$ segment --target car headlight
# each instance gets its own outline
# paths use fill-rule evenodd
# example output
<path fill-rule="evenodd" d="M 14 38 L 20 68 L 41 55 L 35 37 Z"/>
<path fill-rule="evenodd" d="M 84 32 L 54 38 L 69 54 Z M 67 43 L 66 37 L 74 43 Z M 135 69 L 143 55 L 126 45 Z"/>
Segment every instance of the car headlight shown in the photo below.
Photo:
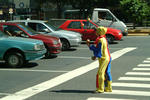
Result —
<path fill-rule="evenodd" d="M 119 32 L 119 35 L 123 34 L 121 33 L 123 32 Z"/>
<path fill-rule="evenodd" d="M 34 46 L 34 50 L 43 50 L 45 48 L 44 45 L 36 44 Z"/>
<path fill-rule="evenodd" d="M 128 29 L 123 30 L 126 32 L 128 32 Z"/>
<path fill-rule="evenodd" d="M 54 45 L 58 44 L 58 42 L 59 41 L 55 40 L 53 42 Z"/>

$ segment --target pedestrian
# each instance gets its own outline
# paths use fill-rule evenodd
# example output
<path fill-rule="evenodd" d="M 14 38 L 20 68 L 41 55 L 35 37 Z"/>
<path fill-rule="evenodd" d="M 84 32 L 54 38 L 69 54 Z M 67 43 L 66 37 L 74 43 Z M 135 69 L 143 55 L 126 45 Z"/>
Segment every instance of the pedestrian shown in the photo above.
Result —
<path fill-rule="evenodd" d="M 112 83 L 111 70 L 111 57 L 109 52 L 107 40 L 106 41 L 105 35 L 107 31 L 107 28 L 103 27 L 98 27 L 96 30 L 97 39 L 96 40 L 94 43 L 95 44 L 90 44 L 90 40 L 88 38 L 86 42 L 90 50 L 93 51 L 94 56 L 92 56 L 92 60 L 96 60 L 94 59 L 98 58 L 99 64 L 98 73 L 97 71 L 96 80 L 96 88 L 97 88 L 95 92 L 98 93 L 103 93 L 104 91 L 107 92 L 112 92 L 112 88 L 111 83 Z"/>

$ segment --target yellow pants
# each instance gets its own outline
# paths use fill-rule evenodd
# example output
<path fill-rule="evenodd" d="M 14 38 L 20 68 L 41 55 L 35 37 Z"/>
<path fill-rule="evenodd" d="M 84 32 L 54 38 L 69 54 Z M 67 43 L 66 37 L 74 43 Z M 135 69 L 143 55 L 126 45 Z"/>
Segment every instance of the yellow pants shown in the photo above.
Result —
<path fill-rule="evenodd" d="M 97 74 L 96 83 L 96 87 L 98 92 L 104 92 L 104 88 L 105 84 L 104 86 L 105 76 L 105 72 L 107 67 L 109 63 L 109 59 L 103 58 L 98 58 L 99 64 L 99 68 Z M 110 87 L 111 83 L 112 82 L 106 82 L 110 84 L 107 85 L 109 85 L 109 88 L 111 88 L 111 85 Z M 108 88 L 108 87 L 107 86 L 107 88 Z M 111 90 L 112 90 L 113 89 L 111 89 Z"/>

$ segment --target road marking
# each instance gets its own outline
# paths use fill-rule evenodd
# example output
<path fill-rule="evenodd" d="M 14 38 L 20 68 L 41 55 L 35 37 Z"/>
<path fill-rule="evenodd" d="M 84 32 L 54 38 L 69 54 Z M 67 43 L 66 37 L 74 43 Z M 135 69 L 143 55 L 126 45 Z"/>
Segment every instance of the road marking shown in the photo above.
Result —
<path fill-rule="evenodd" d="M 61 84 L 74 78 L 90 71 L 98 67 L 98 62 L 97 60 L 89 64 L 76 69 L 71 71 L 58 76 L 54 78 L 44 82 L 31 87 L 25 89 L 17 92 L 12 95 L 7 96 L 0 99 L 1 100 L 23 100 L 28 98 L 41 92 L 54 87 Z M 112 58 L 112 60 L 114 60 L 118 58 L 128 52 L 135 50 L 137 48 L 126 48 L 119 50 L 111 54 Z"/>
<path fill-rule="evenodd" d="M 71 59 L 70 58 L 83 59 L 91 59 L 91 57 L 81 57 L 69 56 L 58 56 L 58 58 L 65 58 L 69 59 L 67 58 Z"/>
<path fill-rule="evenodd" d="M 150 60 L 150 58 L 147 58 L 147 60 Z"/>
<path fill-rule="evenodd" d="M 140 64 L 137 66 L 142 67 L 150 67 L 150 64 Z"/>
<path fill-rule="evenodd" d="M 112 59 L 114 59 L 118 58 L 124 54 L 131 51 L 137 49 L 135 48 L 126 48 L 119 50 L 115 52 L 111 55 L 112 57 Z"/>
<path fill-rule="evenodd" d="M 79 49 L 90 49 L 87 47 L 83 48 L 76 48 Z"/>
<path fill-rule="evenodd" d="M 113 91 L 108 93 L 108 92 L 103 93 L 106 94 L 115 94 L 120 95 L 118 94 L 122 95 L 126 95 L 139 96 L 150 96 L 150 92 L 143 91 L 139 91 L 125 90 L 113 90 Z"/>
<path fill-rule="evenodd" d="M 9 95 L 13 95 L 9 93 L 0 93 L 1 96 L 5 95 L 5 96 Z"/>
<path fill-rule="evenodd" d="M 95 97 L 91 97 L 86 100 L 136 100 L 134 99 L 124 99 L 112 98 L 103 98 Z"/>
<path fill-rule="evenodd" d="M 150 73 L 148 72 L 127 72 L 126 75 L 150 75 Z"/>
<path fill-rule="evenodd" d="M 150 61 L 148 60 L 144 60 L 143 63 L 150 63 Z"/>
<path fill-rule="evenodd" d="M 145 88 L 150 88 L 150 84 L 143 84 L 139 83 L 141 84 L 137 83 L 112 83 L 112 86 L 119 87 L 132 87 Z"/>
<path fill-rule="evenodd" d="M 133 68 L 133 70 L 139 70 L 150 71 L 150 68 Z"/>
<path fill-rule="evenodd" d="M 132 81 L 130 80 L 134 81 L 132 80 L 137 81 L 150 81 L 150 78 L 138 77 L 121 77 L 117 80 L 125 80 Z"/>
<path fill-rule="evenodd" d="M 62 71 L 58 70 L 35 70 L 23 69 L 0 69 L 0 71 L 15 71 L 28 72 L 51 72 L 55 73 L 59 72 L 60 73 L 68 72 L 69 71 L 65 71 L 61 70 Z"/>

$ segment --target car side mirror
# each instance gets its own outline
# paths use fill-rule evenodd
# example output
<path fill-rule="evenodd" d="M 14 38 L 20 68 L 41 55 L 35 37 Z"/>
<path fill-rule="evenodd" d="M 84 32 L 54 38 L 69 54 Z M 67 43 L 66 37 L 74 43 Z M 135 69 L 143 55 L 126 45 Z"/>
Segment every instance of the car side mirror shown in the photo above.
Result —
<path fill-rule="evenodd" d="M 41 30 L 42 32 L 46 32 L 49 33 L 50 31 L 46 28 Z"/>
<path fill-rule="evenodd" d="M 114 18 L 112 18 L 112 21 L 115 22 L 117 20 Z"/>

